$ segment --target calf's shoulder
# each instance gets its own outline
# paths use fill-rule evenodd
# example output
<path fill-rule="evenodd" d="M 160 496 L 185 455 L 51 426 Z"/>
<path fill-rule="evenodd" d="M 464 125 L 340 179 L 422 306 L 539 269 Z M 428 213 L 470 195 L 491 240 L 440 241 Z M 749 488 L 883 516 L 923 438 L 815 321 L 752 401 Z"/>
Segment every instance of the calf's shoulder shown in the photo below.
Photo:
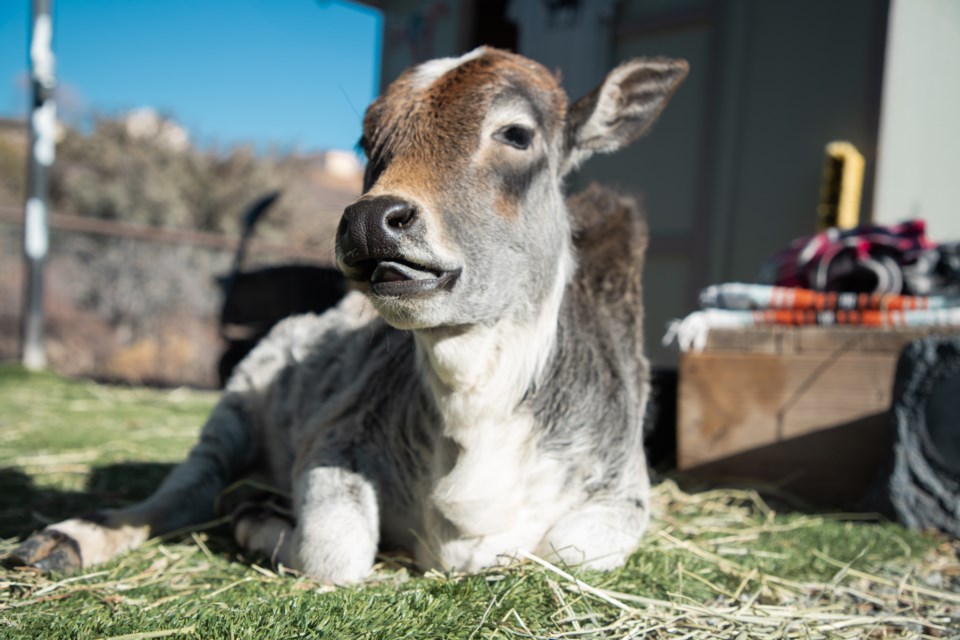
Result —
<path fill-rule="evenodd" d="M 645 217 L 636 198 L 596 184 L 591 184 L 587 189 L 570 197 L 568 203 L 574 235 L 574 244 L 579 266 L 570 294 L 570 302 L 585 312 L 599 312 L 610 321 L 608 329 L 614 332 L 622 348 L 630 347 L 633 352 L 642 358 L 642 331 L 643 308 L 641 280 L 648 239 L 648 229 Z"/>
<path fill-rule="evenodd" d="M 610 189 L 593 185 L 568 199 L 578 266 L 561 307 L 555 351 L 547 373 L 530 398 L 535 415 L 544 428 L 541 447 L 567 460 L 572 472 L 589 492 L 623 493 L 632 485 L 642 485 L 645 472 L 642 443 L 642 425 L 648 389 L 648 365 L 643 353 L 642 322 L 643 312 L 641 279 L 648 229 L 637 200 Z"/>

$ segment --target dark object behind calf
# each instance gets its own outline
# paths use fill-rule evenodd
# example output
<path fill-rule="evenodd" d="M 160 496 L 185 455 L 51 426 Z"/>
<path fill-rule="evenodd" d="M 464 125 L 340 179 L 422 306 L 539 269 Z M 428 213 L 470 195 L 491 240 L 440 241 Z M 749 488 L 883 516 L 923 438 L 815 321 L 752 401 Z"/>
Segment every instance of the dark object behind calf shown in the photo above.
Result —
<path fill-rule="evenodd" d="M 914 341 L 905 348 L 898 361 L 891 414 L 895 435 L 892 469 L 885 485 L 893 512 L 900 522 L 915 529 L 936 528 L 955 537 L 960 537 L 960 336 L 926 338 Z"/>
<path fill-rule="evenodd" d="M 649 466 L 660 471 L 675 470 L 677 462 L 677 437 L 676 432 L 677 416 L 678 373 L 677 369 L 654 367 L 651 372 L 651 387 L 644 427 L 644 444 Z"/>
<path fill-rule="evenodd" d="M 336 305 L 346 293 L 347 287 L 342 275 L 336 268 L 310 265 L 283 265 L 247 271 L 239 271 L 219 280 L 225 295 L 220 328 L 227 346 L 219 361 L 218 370 L 221 386 L 225 384 L 232 370 L 269 331 L 279 321 L 289 316 L 309 312 L 320 313 Z"/>

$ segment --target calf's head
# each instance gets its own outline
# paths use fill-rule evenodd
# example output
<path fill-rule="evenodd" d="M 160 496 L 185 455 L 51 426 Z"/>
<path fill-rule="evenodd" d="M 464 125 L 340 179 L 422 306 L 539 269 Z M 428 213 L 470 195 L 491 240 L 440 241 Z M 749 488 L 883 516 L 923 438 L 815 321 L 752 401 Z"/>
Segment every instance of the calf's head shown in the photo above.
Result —
<path fill-rule="evenodd" d="M 482 47 L 463 56 L 426 62 L 403 73 L 367 110 L 361 144 L 368 158 L 363 197 L 345 209 L 337 234 L 337 261 L 344 274 L 365 292 L 387 321 L 400 328 L 420 329 L 488 323 L 535 308 L 566 277 L 572 263 L 570 226 L 562 192 L 562 179 L 594 152 L 612 152 L 637 139 L 654 121 L 687 72 L 686 62 L 663 59 L 636 59 L 615 68 L 597 89 L 570 106 L 555 77 L 537 62 L 500 50 Z"/>

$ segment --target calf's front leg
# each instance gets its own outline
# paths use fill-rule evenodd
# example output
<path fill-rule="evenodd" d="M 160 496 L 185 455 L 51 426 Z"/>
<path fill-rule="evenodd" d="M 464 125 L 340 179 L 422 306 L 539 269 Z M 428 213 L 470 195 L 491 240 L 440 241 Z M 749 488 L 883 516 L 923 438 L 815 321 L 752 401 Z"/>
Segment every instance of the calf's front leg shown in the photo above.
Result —
<path fill-rule="evenodd" d="M 213 519 L 215 500 L 218 494 L 240 471 L 248 466 L 254 449 L 244 415 L 233 398 L 227 395 L 214 410 L 186 461 L 175 467 L 152 496 L 140 503 L 120 509 L 104 510 L 51 525 L 29 537 L 5 559 L 6 563 L 29 565 L 47 571 L 69 572 L 103 563 L 121 553 L 138 547 L 148 538 L 195 526 Z"/>
<path fill-rule="evenodd" d="M 598 570 L 610 570 L 624 565 L 628 557 L 636 548 L 649 523 L 649 511 L 647 507 L 647 497 L 624 497 L 615 499 L 589 501 L 561 518 L 548 532 L 538 550 L 538 555 L 569 565 Z"/>
<path fill-rule="evenodd" d="M 318 580 L 338 584 L 357 583 L 368 575 L 374 563 L 380 536 L 379 512 L 376 488 L 371 480 L 356 472 L 333 466 L 318 466 L 305 471 L 295 482 L 294 501 L 297 522 L 292 537 L 292 561 L 295 568 Z"/>

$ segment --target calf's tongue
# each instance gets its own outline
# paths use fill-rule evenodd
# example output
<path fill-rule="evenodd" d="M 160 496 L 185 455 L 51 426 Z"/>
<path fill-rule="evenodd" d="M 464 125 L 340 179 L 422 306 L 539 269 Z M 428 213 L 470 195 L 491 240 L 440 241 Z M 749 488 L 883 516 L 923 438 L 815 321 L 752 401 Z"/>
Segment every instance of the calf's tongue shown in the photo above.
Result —
<path fill-rule="evenodd" d="M 429 271 L 423 271 L 402 263 L 390 261 L 385 261 L 378 264 L 371 276 L 371 282 L 389 282 L 409 280 L 423 280 L 437 278 L 436 274 Z"/>

